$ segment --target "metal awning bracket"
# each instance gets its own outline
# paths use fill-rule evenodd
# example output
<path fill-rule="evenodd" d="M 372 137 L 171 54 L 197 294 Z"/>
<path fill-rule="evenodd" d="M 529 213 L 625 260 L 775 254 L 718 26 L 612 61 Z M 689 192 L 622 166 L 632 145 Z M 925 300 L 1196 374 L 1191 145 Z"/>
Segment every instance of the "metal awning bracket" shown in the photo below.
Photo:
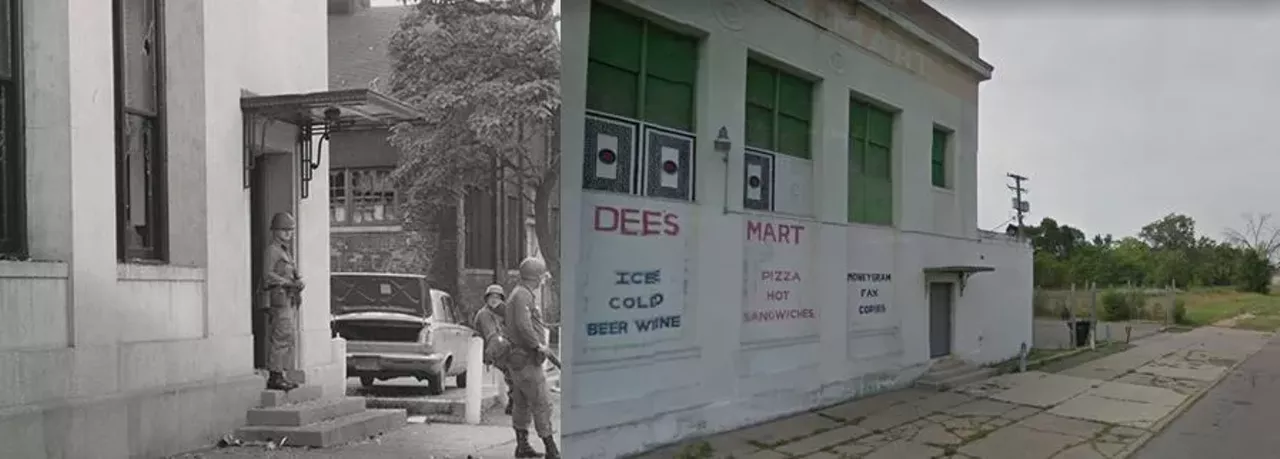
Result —
<path fill-rule="evenodd" d="M 414 123 L 422 121 L 424 114 L 403 102 L 369 89 L 346 89 L 311 93 L 267 96 L 242 95 L 241 106 L 245 122 L 245 188 L 249 187 L 251 173 L 256 164 L 255 151 L 261 151 L 265 143 L 266 131 L 271 122 L 284 122 L 299 127 L 299 132 L 295 146 L 301 160 L 302 198 L 308 197 L 313 172 L 320 167 L 324 144 L 330 140 L 331 134 L 341 131 L 388 129 L 400 123 Z M 264 120 L 260 130 L 255 129 L 253 120 Z M 313 146 L 313 139 L 319 137 L 318 142 Z"/>
<path fill-rule="evenodd" d="M 988 266 L 962 265 L 947 266 L 927 267 L 923 270 L 925 274 L 954 274 L 958 276 L 958 293 L 962 296 L 966 287 L 968 278 L 974 274 L 985 272 L 992 272 L 996 268 Z"/>

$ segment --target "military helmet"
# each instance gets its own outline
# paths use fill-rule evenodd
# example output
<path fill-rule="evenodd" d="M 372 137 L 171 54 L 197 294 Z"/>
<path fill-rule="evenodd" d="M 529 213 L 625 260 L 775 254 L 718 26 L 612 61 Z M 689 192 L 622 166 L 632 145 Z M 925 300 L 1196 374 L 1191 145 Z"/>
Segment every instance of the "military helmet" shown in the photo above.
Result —
<path fill-rule="evenodd" d="M 547 270 L 545 262 L 538 258 L 534 257 L 528 257 L 521 262 L 518 269 L 521 279 L 530 281 L 539 280 L 546 274 Z"/>
<path fill-rule="evenodd" d="M 296 226 L 294 217 L 289 212 L 280 212 L 273 215 L 271 222 L 271 230 L 294 230 Z"/>
<path fill-rule="evenodd" d="M 498 295 L 501 299 L 505 299 L 506 295 L 503 287 L 497 284 L 492 284 L 486 288 L 484 293 L 483 298 L 487 299 L 491 295 Z"/>

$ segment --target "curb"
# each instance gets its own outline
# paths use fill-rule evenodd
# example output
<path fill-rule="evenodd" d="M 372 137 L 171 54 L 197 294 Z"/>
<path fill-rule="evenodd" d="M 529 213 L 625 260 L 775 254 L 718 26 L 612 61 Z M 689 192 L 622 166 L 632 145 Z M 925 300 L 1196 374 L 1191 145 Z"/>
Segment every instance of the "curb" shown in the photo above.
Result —
<path fill-rule="evenodd" d="M 1118 459 L 1124 459 L 1133 455 L 1154 437 L 1162 432 L 1168 425 L 1177 419 L 1234 372 L 1238 367 L 1242 365 L 1251 357 L 1262 350 L 1260 347 L 1257 351 L 1246 356 L 1228 368 L 1223 375 L 1214 381 L 1203 390 L 1189 397 L 1171 412 L 1156 423 L 1135 441 L 1131 443 L 1123 449 L 1114 457 Z"/>

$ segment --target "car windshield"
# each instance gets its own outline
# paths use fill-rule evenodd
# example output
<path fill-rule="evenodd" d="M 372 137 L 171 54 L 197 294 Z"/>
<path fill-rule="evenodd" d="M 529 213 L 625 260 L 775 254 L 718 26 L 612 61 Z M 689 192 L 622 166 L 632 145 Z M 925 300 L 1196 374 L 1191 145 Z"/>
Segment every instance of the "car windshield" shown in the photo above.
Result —
<path fill-rule="evenodd" d="M 410 276 L 360 274 L 333 274 L 331 278 L 331 313 L 337 315 L 358 312 L 392 312 L 409 314 L 425 318 L 431 316 L 431 300 L 426 283 L 421 277 Z"/>

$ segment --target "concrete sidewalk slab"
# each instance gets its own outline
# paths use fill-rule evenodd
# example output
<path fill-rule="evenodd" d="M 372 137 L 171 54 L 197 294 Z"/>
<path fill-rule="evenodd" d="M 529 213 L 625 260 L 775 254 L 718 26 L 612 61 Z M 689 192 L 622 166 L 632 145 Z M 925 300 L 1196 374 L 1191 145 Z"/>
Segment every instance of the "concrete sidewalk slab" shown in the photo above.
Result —
<path fill-rule="evenodd" d="M 986 397 L 999 401 L 1044 408 L 1056 405 L 1084 392 L 1098 383 L 1094 380 L 1034 371 L 1004 375 L 993 379 L 998 380 L 968 389 L 961 389 L 969 393 L 979 392 L 986 393 Z M 1004 390 L 992 390 L 992 388 L 998 388 Z"/>
<path fill-rule="evenodd" d="M 1219 379 L 1227 370 L 1226 366 L 1215 365 L 1204 361 L 1194 361 L 1176 354 L 1171 356 L 1161 358 L 1136 369 L 1135 372 L 1176 379 L 1186 379 L 1200 381 L 1213 381 Z"/>
<path fill-rule="evenodd" d="M 1148 428 L 1175 410 L 1187 397 L 1171 390 L 1159 388 L 1112 382 L 1107 382 L 1050 410 L 1049 414 L 1072 418 L 1092 420 L 1111 424 L 1143 428 Z"/>
<path fill-rule="evenodd" d="M 912 459 L 929 457 L 979 459 L 1114 459 L 1138 446 L 1161 423 L 1222 375 L 1223 363 L 1258 350 L 1264 342 L 1257 334 L 1209 330 L 1156 335 L 1140 341 L 1132 348 L 1060 373 L 1032 372 L 1002 375 L 942 393 L 910 389 L 887 393 L 711 438 L 718 459 L 732 455 L 737 458 L 837 458 Z M 672 458 L 677 450 L 674 446 L 648 458 Z M 744 448 L 732 452 L 730 444 Z M 1078 377 L 1095 374 L 1098 378 Z"/>
<path fill-rule="evenodd" d="M 1062 434 L 1037 430 L 1020 426 L 1012 426 L 995 431 L 983 438 L 960 448 L 959 452 L 972 456 L 987 459 L 1047 459 L 1073 444 L 1080 442 L 1080 438 Z"/>

